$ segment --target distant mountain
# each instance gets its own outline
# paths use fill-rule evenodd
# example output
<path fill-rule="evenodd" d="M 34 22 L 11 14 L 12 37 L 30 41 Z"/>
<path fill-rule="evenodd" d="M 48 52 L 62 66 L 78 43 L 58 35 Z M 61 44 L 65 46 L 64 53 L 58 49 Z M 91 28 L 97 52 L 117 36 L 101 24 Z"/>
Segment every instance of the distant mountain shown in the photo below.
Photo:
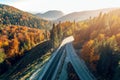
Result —
<path fill-rule="evenodd" d="M 63 16 L 65 14 L 63 12 L 55 10 L 51 10 L 51 11 L 46 12 L 42 14 L 43 13 L 37 13 L 36 15 L 44 19 L 49 20 L 55 20 Z"/>
<path fill-rule="evenodd" d="M 64 22 L 62 21 L 75 21 L 73 20 L 80 21 L 85 20 L 90 18 L 91 16 L 91 18 L 94 17 L 98 16 L 100 13 L 100 12 L 105 13 L 106 13 L 113 10 L 114 9 L 116 8 L 109 8 L 107 9 L 93 10 L 88 11 L 76 12 L 71 13 L 61 17 L 62 18 L 57 19 L 56 22 L 60 21 Z"/>
<path fill-rule="evenodd" d="M 49 24 L 49 21 L 45 20 L 35 16 L 36 15 L 31 14 L 27 12 L 25 12 L 11 6 L 0 4 L 0 24 L 7 25 L 16 25 L 25 26 L 39 28 L 44 28 L 46 24 Z"/>

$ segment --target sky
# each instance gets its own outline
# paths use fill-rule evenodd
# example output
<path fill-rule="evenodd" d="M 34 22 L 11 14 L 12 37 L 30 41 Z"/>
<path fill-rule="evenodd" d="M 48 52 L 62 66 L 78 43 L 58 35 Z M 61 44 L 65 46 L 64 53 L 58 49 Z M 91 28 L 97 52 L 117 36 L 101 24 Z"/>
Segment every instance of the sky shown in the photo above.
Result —
<path fill-rule="evenodd" d="M 5 4 L 7 4 L 15 7 L 24 11 L 35 12 L 43 12 L 41 13 L 51 10 L 58 10 L 62 11 L 67 14 L 68 13 L 81 11 L 92 10 L 107 8 L 114 8 L 112 7 L 116 8 L 120 7 L 120 0 L 0 0 L 0 3 Z"/>

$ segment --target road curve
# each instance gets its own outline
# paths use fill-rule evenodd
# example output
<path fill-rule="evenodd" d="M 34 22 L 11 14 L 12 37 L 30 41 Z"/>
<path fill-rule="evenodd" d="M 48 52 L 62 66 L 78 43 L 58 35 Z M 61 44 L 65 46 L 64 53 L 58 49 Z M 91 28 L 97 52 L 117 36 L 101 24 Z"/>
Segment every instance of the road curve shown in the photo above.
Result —
<path fill-rule="evenodd" d="M 63 71 L 67 68 L 66 66 L 69 61 L 72 65 L 74 69 L 80 80 L 96 80 L 95 78 L 90 72 L 85 64 L 85 63 L 82 59 L 78 57 L 74 50 L 73 46 L 72 45 L 72 41 L 74 40 L 73 36 L 71 36 L 63 40 L 61 44 L 57 50 L 53 53 L 50 59 L 43 69 L 41 70 L 43 71 L 41 75 L 38 77 L 37 75 L 38 79 L 39 80 L 61 80 L 59 79 L 64 80 L 68 78 L 63 76 L 67 76 L 67 72 L 65 71 Z"/>
<path fill-rule="evenodd" d="M 68 43 L 66 46 L 66 51 L 69 57 L 71 63 L 77 74 L 81 80 L 96 80 L 92 74 L 90 72 L 82 59 L 78 57 L 73 48 L 72 43 Z"/>

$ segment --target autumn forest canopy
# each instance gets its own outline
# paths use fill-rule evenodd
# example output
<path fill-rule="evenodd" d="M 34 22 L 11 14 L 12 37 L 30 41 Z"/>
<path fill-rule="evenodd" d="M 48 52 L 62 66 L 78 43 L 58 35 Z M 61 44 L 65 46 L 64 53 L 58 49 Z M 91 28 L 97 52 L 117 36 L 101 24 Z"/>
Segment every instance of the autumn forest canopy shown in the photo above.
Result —
<path fill-rule="evenodd" d="M 51 26 L 51 22 L 40 18 L 34 15 L 27 12 L 24 12 L 15 8 L 11 6 L 0 4 L 0 25 L 15 25 L 26 26 L 36 28 L 45 29 L 45 27 L 49 27 L 47 29 L 49 29 L 50 24 Z"/>
<path fill-rule="evenodd" d="M 44 20 L 33 15 L 29 13 L 21 11 L 11 6 L 4 5 L 0 4 L 0 75 L 9 69 L 21 59 L 25 54 L 28 51 L 34 47 L 38 44 L 39 44 L 48 39 L 50 34 L 48 30 L 49 30 L 50 22 L 46 20 Z"/>
<path fill-rule="evenodd" d="M 108 14 L 104 14 L 100 13 L 100 15 L 98 17 L 91 19 L 88 20 L 83 22 L 78 23 L 79 27 L 78 25 L 79 30 L 75 33 L 79 32 L 79 35 L 76 35 L 76 41 L 75 43 L 78 47 L 78 45 L 82 45 L 81 54 L 80 54 L 82 57 L 86 62 L 92 69 L 94 71 L 98 73 L 102 78 L 99 79 L 114 80 L 118 80 L 120 77 L 119 78 L 120 72 L 120 24 L 120 9 L 109 12 Z"/>

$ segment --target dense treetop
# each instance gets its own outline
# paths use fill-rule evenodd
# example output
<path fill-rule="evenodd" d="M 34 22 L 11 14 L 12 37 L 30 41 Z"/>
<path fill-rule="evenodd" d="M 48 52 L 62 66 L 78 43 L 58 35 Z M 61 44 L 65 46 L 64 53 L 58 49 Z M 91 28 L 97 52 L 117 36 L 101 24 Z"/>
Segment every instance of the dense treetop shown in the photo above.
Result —
<path fill-rule="evenodd" d="M 17 9 L 11 6 L 0 4 L 0 24 L 7 25 L 16 25 L 25 26 L 37 28 L 41 28 L 42 29 L 46 27 L 47 24 L 47 27 L 50 27 L 50 22 L 46 20 L 44 20 L 31 14 Z"/>
<path fill-rule="evenodd" d="M 24 56 L 26 52 L 37 45 L 46 40 L 46 35 L 49 39 L 50 32 L 49 34 L 48 30 L 46 34 L 46 30 L 42 30 L 34 28 L 32 28 L 24 26 L 3 26 L 5 27 L 1 27 L 0 30 L 0 74 L 4 73 L 6 71 L 13 65 L 23 56 Z"/>

